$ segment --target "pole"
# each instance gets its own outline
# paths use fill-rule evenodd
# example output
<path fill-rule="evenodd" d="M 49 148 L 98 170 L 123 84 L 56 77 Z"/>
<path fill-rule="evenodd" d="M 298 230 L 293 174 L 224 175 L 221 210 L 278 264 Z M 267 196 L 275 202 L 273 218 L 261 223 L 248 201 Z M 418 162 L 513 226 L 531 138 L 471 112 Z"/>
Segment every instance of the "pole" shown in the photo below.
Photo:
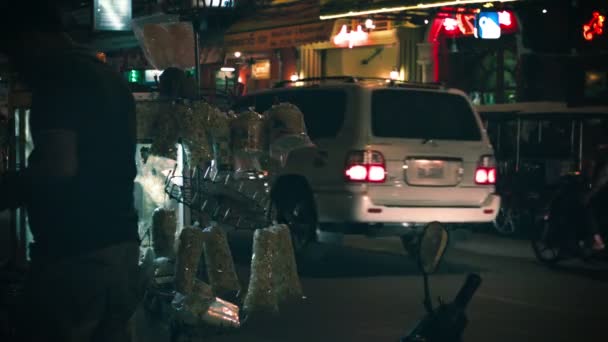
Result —
<path fill-rule="evenodd" d="M 193 24 L 194 42 L 194 58 L 195 70 L 196 92 L 196 98 L 199 99 L 200 97 L 201 82 L 200 77 L 200 62 L 199 39 L 199 30 L 200 26 L 199 9 L 199 4 L 200 0 L 197 0 L 196 7 L 192 23 Z"/>
<path fill-rule="evenodd" d="M 517 121 L 517 125 L 516 144 L 516 163 L 515 167 L 517 172 L 519 171 L 520 161 L 520 150 L 521 130 L 521 125 L 522 123 L 520 118 L 518 118 Z"/>
<path fill-rule="evenodd" d="M 583 156 L 584 150 L 583 152 L 584 136 L 584 121 L 580 120 L 582 121 L 579 121 L 579 141 L 578 162 L 578 170 L 582 172 L 583 170 Z"/>
<path fill-rule="evenodd" d="M 428 313 L 432 313 L 433 311 L 432 302 L 430 296 L 430 291 L 428 281 L 428 277 L 427 273 L 423 270 L 424 290 L 424 305 Z"/>

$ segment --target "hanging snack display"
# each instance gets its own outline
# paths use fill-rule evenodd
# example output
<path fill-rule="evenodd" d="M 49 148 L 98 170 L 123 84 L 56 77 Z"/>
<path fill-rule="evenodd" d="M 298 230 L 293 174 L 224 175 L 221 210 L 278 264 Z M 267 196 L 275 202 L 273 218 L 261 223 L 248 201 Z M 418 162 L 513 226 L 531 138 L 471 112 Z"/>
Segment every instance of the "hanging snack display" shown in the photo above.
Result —
<path fill-rule="evenodd" d="M 161 286 L 166 285 L 173 284 L 175 279 L 175 261 L 165 257 L 161 257 L 154 260 L 154 266 L 155 270 L 153 275 L 155 284 Z"/>
<path fill-rule="evenodd" d="M 297 266 L 291 238 L 290 230 L 287 225 L 276 225 L 269 228 L 271 232 L 277 235 L 276 254 L 274 260 L 273 271 L 272 273 L 274 286 L 276 290 L 277 300 L 281 303 L 296 301 L 303 299 L 303 293 L 298 274 Z"/>
<path fill-rule="evenodd" d="M 214 108 L 208 104 L 200 101 L 190 103 L 181 110 L 178 117 L 180 137 L 186 145 L 189 156 L 189 165 L 191 168 L 204 165 L 213 159 L 212 148 L 208 131 L 212 129 L 209 125 L 208 117 L 213 114 Z"/>
<path fill-rule="evenodd" d="M 225 169 L 231 162 L 230 137 L 230 121 L 234 118 L 230 114 L 223 112 L 218 108 L 212 107 L 208 104 L 199 100 L 198 102 L 195 102 L 195 110 L 200 107 L 204 106 L 211 107 L 206 111 L 207 124 L 206 124 L 208 136 L 210 141 L 213 158 L 222 169 Z"/>
<path fill-rule="evenodd" d="M 152 218 L 152 228 L 151 232 L 154 251 L 157 257 L 175 258 L 175 252 L 174 252 L 176 228 L 177 223 L 175 210 L 166 208 L 157 208 L 154 212 Z"/>
<path fill-rule="evenodd" d="M 161 106 L 162 102 L 155 100 L 150 99 L 143 101 L 136 101 L 136 125 L 137 139 L 143 140 L 147 139 L 151 139 L 157 134 L 154 130 L 158 115 L 161 111 L 159 107 Z"/>
<path fill-rule="evenodd" d="M 185 145 L 188 156 L 189 166 L 203 165 L 212 159 L 212 148 L 208 137 L 209 123 L 208 118 L 216 109 L 208 104 L 200 102 L 159 100 L 142 102 L 137 103 L 139 135 L 152 139 L 150 154 L 177 160 L 177 144 L 181 142 Z M 151 123 L 139 123 L 144 120 L 151 120 Z"/>
<path fill-rule="evenodd" d="M 234 119 L 234 115 L 229 113 L 225 113 L 216 108 L 209 117 L 210 123 L 209 127 L 213 138 L 213 153 L 220 169 L 225 170 L 230 169 L 232 165 L 232 151 L 230 148 L 230 122 Z"/>
<path fill-rule="evenodd" d="M 307 133 L 303 114 L 298 107 L 290 103 L 280 103 L 272 107 L 264 113 L 268 117 L 269 123 L 269 138 L 270 142 L 269 153 L 273 160 L 277 160 L 283 167 L 289 153 L 293 150 L 300 147 L 312 145 Z"/>
<path fill-rule="evenodd" d="M 158 112 L 149 116 L 153 122 L 150 125 L 151 137 L 153 140 L 150 150 L 151 154 L 175 160 L 177 159 L 177 150 L 176 145 L 180 137 L 177 110 L 184 110 L 184 108 L 168 101 L 158 101 L 152 109 Z"/>
<path fill-rule="evenodd" d="M 183 294 L 191 294 L 203 249 L 204 233 L 200 229 L 192 227 L 187 227 L 182 230 L 179 239 L 176 262 L 175 283 L 175 290 Z"/>
<path fill-rule="evenodd" d="M 274 105 L 263 114 L 268 118 L 269 122 L 270 140 L 272 141 L 283 135 L 293 135 L 306 134 L 306 128 L 303 114 L 298 107 L 290 103 L 281 103 Z"/>
<path fill-rule="evenodd" d="M 241 288 L 236 273 L 232 256 L 225 231 L 217 225 L 214 225 L 205 229 L 204 232 L 206 235 L 204 243 L 204 254 L 208 278 L 215 294 L 219 296 L 227 296 L 231 297 L 235 295 L 239 292 Z"/>
<path fill-rule="evenodd" d="M 263 153 L 267 151 L 268 144 L 267 133 L 267 121 L 264 116 L 252 110 L 248 110 L 238 114 L 236 118 L 231 121 L 230 129 L 231 133 L 231 148 L 233 152 L 239 151 L 243 151 L 251 153 Z"/>
<path fill-rule="evenodd" d="M 256 229 L 254 234 L 253 247 L 253 252 L 249 285 L 242 309 L 249 315 L 260 313 L 278 313 L 278 307 L 277 297 L 273 282 L 273 266 L 277 235 L 267 229 Z"/>

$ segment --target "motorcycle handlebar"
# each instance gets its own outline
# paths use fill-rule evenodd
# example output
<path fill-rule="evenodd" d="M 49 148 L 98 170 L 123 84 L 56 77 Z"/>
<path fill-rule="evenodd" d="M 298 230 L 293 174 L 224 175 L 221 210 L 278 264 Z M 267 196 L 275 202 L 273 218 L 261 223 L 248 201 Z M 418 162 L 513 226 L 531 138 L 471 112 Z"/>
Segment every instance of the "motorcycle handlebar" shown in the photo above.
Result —
<path fill-rule="evenodd" d="M 476 274 L 472 273 L 468 275 L 466 280 L 453 301 L 454 305 L 464 311 L 472 298 L 474 294 L 480 285 L 482 281 L 481 277 Z"/>

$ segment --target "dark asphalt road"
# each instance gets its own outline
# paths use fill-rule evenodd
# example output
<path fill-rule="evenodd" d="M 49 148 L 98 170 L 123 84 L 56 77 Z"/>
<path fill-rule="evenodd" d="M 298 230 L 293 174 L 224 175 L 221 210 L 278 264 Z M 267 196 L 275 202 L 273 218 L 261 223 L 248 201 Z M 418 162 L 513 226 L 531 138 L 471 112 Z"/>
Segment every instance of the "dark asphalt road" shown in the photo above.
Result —
<path fill-rule="evenodd" d="M 454 241 L 454 247 L 449 250 L 438 273 L 431 278 L 432 295 L 452 299 L 469 272 L 479 272 L 484 280 L 468 310 L 470 322 L 465 335 L 465 341 L 587 341 L 607 341 L 608 317 L 608 264 L 586 265 L 575 263 L 559 269 L 549 269 L 537 263 L 528 252 L 528 243 L 474 234 L 465 241 Z M 422 279 L 418 274 L 415 266 L 402 251 L 398 239 L 372 239 L 354 237 L 346 239 L 343 246 L 319 246 L 317 256 L 322 259 L 302 263 L 302 283 L 307 298 L 304 303 L 284 309 L 279 317 L 247 326 L 235 332 L 204 339 L 211 341 L 396 341 L 423 315 L 422 298 Z M 244 284 L 248 279 L 248 266 L 251 250 L 251 238 L 246 234 L 232 234 L 231 244 Z M 164 335 L 157 325 L 155 331 L 146 341 L 162 341 Z"/>

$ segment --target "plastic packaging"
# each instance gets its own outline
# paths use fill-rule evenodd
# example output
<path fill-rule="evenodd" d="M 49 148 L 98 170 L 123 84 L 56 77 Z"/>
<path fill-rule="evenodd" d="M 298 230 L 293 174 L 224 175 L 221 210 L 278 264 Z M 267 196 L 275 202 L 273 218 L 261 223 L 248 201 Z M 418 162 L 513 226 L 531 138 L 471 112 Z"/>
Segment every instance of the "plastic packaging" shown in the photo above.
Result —
<path fill-rule="evenodd" d="M 175 258 L 175 251 L 174 251 L 176 227 L 177 223 L 176 215 L 174 210 L 165 208 L 158 208 L 153 212 L 152 223 L 152 241 L 155 254 L 158 257 Z"/>
<path fill-rule="evenodd" d="M 173 66 L 182 69 L 194 68 L 195 62 L 194 32 L 191 22 L 179 22 L 179 16 L 173 15 L 156 14 L 150 16 L 135 18 L 132 22 L 132 27 L 147 60 L 156 70 L 163 70 Z"/>
<path fill-rule="evenodd" d="M 172 319 L 182 324 L 191 326 L 201 325 L 203 316 L 207 311 L 212 301 L 208 298 L 204 298 L 196 294 L 186 294 L 179 292 L 177 292 L 174 297 L 171 304 L 172 310 Z"/>
<path fill-rule="evenodd" d="M 198 279 L 195 279 L 194 281 L 192 293 L 201 297 L 202 298 L 213 299 L 214 297 L 213 290 L 210 285 Z"/>
<path fill-rule="evenodd" d="M 215 108 L 205 103 L 199 102 L 191 102 L 193 103 L 179 105 L 175 104 L 181 109 L 177 112 L 179 124 L 179 134 L 181 139 L 187 146 L 189 157 L 189 163 L 191 167 L 200 166 L 205 164 L 213 158 L 211 140 L 208 132 L 210 131 L 208 116 L 214 112 Z"/>
<path fill-rule="evenodd" d="M 267 125 L 267 121 L 264 116 L 252 110 L 248 110 L 238 114 L 236 118 L 232 120 L 230 128 L 231 132 L 231 148 L 233 153 L 240 151 L 245 151 L 251 153 L 263 153 L 268 149 Z"/>
<path fill-rule="evenodd" d="M 186 227 L 181 232 L 178 245 L 175 272 L 175 290 L 186 295 L 192 293 L 194 282 L 202 253 L 203 247 L 204 235 L 201 229 L 190 227 Z"/>
<path fill-rule="evenodd" d="M 270 140 L 272 141 L 283 135 L 298 135 L 307 133 L 303 114 L 298 107 L 290 103 L 280 103 L 273 106 L 265 112 L 265 116 L 268 117 L 269 122 Z"/>
<path fill-rule="evenodd" d="M 215 294 L 219 296 L 233 296 L 241 290 L 227 238 L 226 233 L 221 227 L 214 225 L 204 229 L 206 236 L 204 243 L 204 253 L 207 272 L 210 284 Z"/>
<path fill-rule="evenodd" d="M 278 302 L 281 303 L 297 301 L 303 299 L 303 293 L 298 273 L 297 266 L 291 238 L 290 230 L 287 225 L 275 225 L 267 229 L 277 235 L 276 252 L 274 259 L 272 274 L 274 287 L 276 292 Z"/>
<path fill-rule="evenodd" d="M 198 166 L 204 164 L 212 159 L 212 148 L 208 134 L 209 126 L 208 115 L 216 109 L 208 104 L 186 101 L 159 101 L 155 108 L 158 112 L 156 115 L 150 114 L 149 117 L 153 118 L 154 122 L 148 129 L 153 133 L 151 137 L 153 140 L 151 147 L 150 154 L 168 158 L 177 159 L 177 151 L 176 144 L 181 141 L 185 145 L 190 166 Z"/>
<path fill-rule="evenodd" d="M 211 302 L 208 309 L 203 316 L 202 319 L 204 322 L 210 325 L 220 327 L 231 327 L 236 328 L 240 327 L 239 307 L 229 302 L 216 297 L 214 301 Z"/>
<path fill-rule="evenodd" d="M 173 319 L 182 324 L 187 326 L 194 327 L 204 325 L 219 327 L 227 327 L 236 328 L 240 327 L 239 308 L 233 304 L 216 297 L 211 299 L 202 297 L 195 294 L 185 295 L 181 293 L 177 293 L 171 303 L 173 311 Z"/>
<path fill-rule="evenodd" d="M 211 139 L 213 154 L 214 158 L 219 166 L 220 169 L 224 169 L 229 168 L 232 162 L 232 153 L 230 145 L 230 126 L 232 118 L 227 114 L 216 108 L 215 108 L 207 112 L 208 128 L 208 134 Z"/>
<path fill-rule="evenodd" d="M 139 268 L 140 266 L 142 276 L 145 280 L 146 287 L 153 282 L 155 270 L 155 258 L 156 260 L 155 254 L 153 248 L 150 247 L 140 248 Z M 171 278 L 171 282 L 173 281 Z"/>
<path fill-rule="evenodd" d="M 249 316 L 258 313 L 278 313 L 278 305 L 277 296 L 273 281 L 273 266 L 278 235 L 267 229 L 257 229 L 254 234 L 253 245 L 253 252 L 249 285 L 244 302 L 243 309 Z"/>
<path fill-rule="evenodd" d="M 173 284 L 175 280 L 175 261 L 165 257 L 161 257 L 154 260 L 154 284 L 161 286 Z"/>
<path fill-rule="evenodd" d="M 269 145 L 271 158 L 278 159 L 283 167 L 289 153 L 293 150 L 302 147 L 313 145 L 307 134 L 303 113 L 299 109 L 298 107 L 290 103 L 280 103 L 272 107 L 264 113 L 268 118 L 268 131 L 270 146 Z"/>
<path fill-rule="evenodd" d="M 156 134 L 153 125 L 157 121 L 157 117 L 160 112 L 159 107 L 161 106 L 161 102 L 153 100 L 147 101 L 137 101 L 136 106 L 137 138 L 142 140 L 145 139 L 152 139 Z"/>
<path fill-rule="evenodd" d="M 177 145 L 180 135 L 179 118 L 185 109 L 183 105 L 174 103 L 169 101 L 158 101 L 155 106 L 151 106 L 150 110 L 157 110 L 155 114 L 150 113 L 148 116 L 152 121 L 148 128 L 151 133 L 152 144 L 150 150 L 150 154 L 171 159 L 177 160 Z"/>

